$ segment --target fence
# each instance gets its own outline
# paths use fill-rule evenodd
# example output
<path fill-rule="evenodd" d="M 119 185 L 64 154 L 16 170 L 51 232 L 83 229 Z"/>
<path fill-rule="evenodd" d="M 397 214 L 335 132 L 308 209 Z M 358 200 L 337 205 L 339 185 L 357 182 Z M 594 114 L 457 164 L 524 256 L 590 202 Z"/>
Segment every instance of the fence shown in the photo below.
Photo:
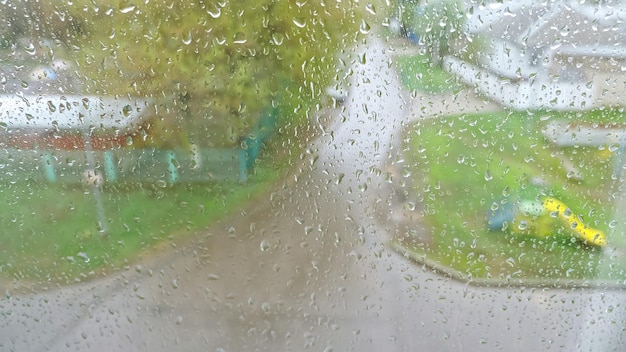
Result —
<path fill-rule="evenodd" d="M 199 182 L 231 180 L 245 182 L 248 175 L 248 159 L 243 149 L 205 149 L 193 148 L 189 150 L 139 149 L 124 149 L 87 152 L 83 151 L 43 151 L 12 149 L 0 150 L 0 179 L 9 180 L 30 180 L 66 183 L 84 183 L 90 175 L 96 175 L 106 183 L 113 183 L 121 181 L 140 182 L 164 182 L 171 184 L 182 182 Z M 89 162 L 87 153 L 91 153 L 93 161 Z"/>
<path fill-rule="evenodd" d="M 199 148 L 193 145 L 188 149 L 167 150 L 154 148 L 142 149 L 113 148 L 104 150 L 35 150 L 15 148 L 0 149 L 0 180 L 11 181 L 30 179 L 40 181 L 67 183 L 82 183 L 93 177 L 107 183 L 113 183 L 121 181 L 140 182 L 166 182 L 171 185 L 180 182 L 201 182 L 230 180 L 234 181 L 245 182 L 260 153 L 263 144 L 275 130 L 278 108 L 273 107 L 267 110 L 262 114 L 257 124 L 250 134 L 241 140 L 240 145 L 234 148 Z"/>

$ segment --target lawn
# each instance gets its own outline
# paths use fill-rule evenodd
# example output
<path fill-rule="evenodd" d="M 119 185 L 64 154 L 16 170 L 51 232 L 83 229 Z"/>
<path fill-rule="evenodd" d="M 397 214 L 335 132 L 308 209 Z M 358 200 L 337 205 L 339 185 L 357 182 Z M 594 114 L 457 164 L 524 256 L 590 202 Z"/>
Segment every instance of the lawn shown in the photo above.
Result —
<path fill-rule="evenodd" d="M 276 175 L 265 172 L 244 185 L 233 182 L 195 184 L 168 186 L 153 184 L 130 184 L 104 187 L 102 191 L 107 233 L 105 237 L 99 232 L 95 201 L 90 187 L 20 182 L 2 185 L 1 192 L 4 196 L 0 206 L 0 223 L 4 224 L 0 237 L 2 244 L 0 266 L 3 276 L 11 278 L 65 283 L 79 280 L 120 268 L 127 264 L 140 260 L 143 251 L 164 240 L 175 241 L 208 227 L 217 220 L 257 196 Z"/>
<path fill-rule="evenodd" d="M 613 125 L 621 120 L 620 112 L 607 111 L 593 113 L 563 114 L 542 112 L 532 113 L 516 113 L 506 112 L 483 115 L 465 115 L 422 121 L 410 129 L 408 163 L 411 170 L 413 191 L 420 206 L 416 210 L 424 219 L 425 225 L 432 237 L 428 243 L 416 243 L 411 237 L 398 239 L 418 255 L 447 266 L 467 277 L 513 280 L 626 280 L 626 239 L 613 195 L 618 186 L 612 179 L 614 156 L 607 146 L 562 148 L 549 144 L 540 131 L 549 120 L 557 119 Z M 504 230 L 489 231 L 487 227 L 488 214 L 519 200 L 542 201 L 548 195 L 564 202 L 586 224 L 607 233 L 608 245 L 605 249 L 589 246 L 571 235 L 571 231 L 555 220 L 550 222 L 548 237 L 538 236 L 533 231 L 518 231 L 511 227 Z M 574 178 L 565 164 L 571 164 L 582 176 Z"/>
<path fill-rule="evenodd" d="M 266 192 L 283 176 L 299 153 L 300 144 L 294 142 L 308 129 L 305 120 L 295 115 L 292 122 L 281 121 L 282 127 L 267 143 L 246 183 L 231 181 L 168 184 L 170 182 L 131 182 L 122 180 L 115 184 L 105 184 L 101 190 L 107 233 L 104 237 L 99 231 L 97 209 L 92 187 L 79 184 L 70 185 L 29 180 L 14 173 L 11 183 L 6 179 L 0 183 L 0 223 L 4 225 L 0 233 L 0 278 L 41 283 L 63 284 L 85 280 L 118 270 L 138 262 L 156 246 L 162 243 L 175 244 L 214 225 L 216 221 L 247 205 Z"/>
<path fill-rule="evenodd" d="M 440 67 L 431 63 L 429 59 L 423 55 L 410 55 L 406 56 L 401 56 L 396 59 L 396 66 L 403 85 L 410 91 L 418 91 L 431 94 L 439 94 L 459 90 L 461 86 L 458 82 L 456 76 L 445 71 Z"/>

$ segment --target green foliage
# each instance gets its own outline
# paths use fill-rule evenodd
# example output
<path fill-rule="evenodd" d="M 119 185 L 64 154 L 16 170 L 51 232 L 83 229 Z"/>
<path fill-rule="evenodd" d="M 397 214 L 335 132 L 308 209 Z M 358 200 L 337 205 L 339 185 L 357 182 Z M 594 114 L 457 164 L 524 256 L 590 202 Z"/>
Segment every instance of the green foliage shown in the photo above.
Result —
<path fill-rule="evenodd" d="M 433 58 L 438 61 L 448 54 L 455 43 L 459 41 L 464 30 L 465 18 L 465 13 L 462 5 L 459 0 L 443 0 L 441 1 L 432 1 L 427 4 L 423 15 L 416 21 L 415 26 L 416 31 L 422 35 L 427 46 Z"/>
<path fill-rule="evenodd" d="M 471 63 L 475 65 L 480 66 L 486 56 L 488 56 L 490 52 L 489 39 L 481 35 L 474 35 L 471 37 L 466 38 L 467 40 L 459 39 L 459 45 L 453 54 L 458 57 L 464 61 Z"/>
<path fill-rule="evenodd" d="M 465 11 L 460 0 L 432 0 L 421 3 L 418 1 L 404 1 L 403 21 L 406 26 L 420 37 L 420 42 L 424 43 L 432 59 L 435 63 L 439 64 L 444 56 L 451 53 L 451 49 L 461 41 L 465 23 Z"/>
<path fill-rule="evenodd" d="M 356 6 L 349 2 L 300 2 L 265 0 L 219 1 L 173 1 L 158 0 L 143 4 L 97 0 L 76 0 L 71 2 L 39 3 L 3 12 L 15 19 L 9 25 L 13 36 L 29 36 L 48 37 L 65 44 L 81 78 L 83 92 L 108 95 L 125 94 L 152 97 L 158 106 L 159 116 L 151 125 L 155 143 L 187 144 L 189 138 L 201 145 L 233 145 L 252 128 L 261 112 L 272 104 L 280 104 L 291 96 L 286 90 L 302 89 L 301 93 L 313 96 L 319 95 L 332 75 L 337 47 L 350 45 L 358 26 L 355 19 Z"/>
<path fill-rule="evenodd" d="M 396 62 L 396 66 L 403 84 L 408 90 L 417 90 L 433 94 L 455 91 L 460 89 L 456 76 L 445 71 L 439 66 L 434 65 L 430 60 L 422 55 L 411 55 L 397 58 Z"/>
<path fill-rule="evenodd" d="M 211 226 L 219 219 L 243 207 L 262 193 L 281 176 L 287 166 L 279 160 L 271 160 L 256 169 L 255 177 L 244 185 L 233 182 L 191 184 L 169 187 L 156 183 L 123 183 L 104 187 L 102 194 L 108 235 L 104 238 L 98 231 L 94 196 L 87 187 L 49 184 L 34 184 L 28 181 L 3 183 L 0 192 L 5 196 L 0 205 L 0 222 L 5 226 L 0 236 L 3 245 L 0 251 L 0 274 L 11 279 L 25 279 L 40 282 L 70 283 L 76 280 L 88 279 L 111 270 L 117 270 L 127 264 L 139 261 L 145 253 L 151 251 L 155 245 L 179 241 Z"/>
<path fill-rule="evenodd" d="M 404 25 L 406 25 L 412 28 L 412 26 L 416 21 L 416 20 L 420 11 L 420 7 L 424 1 L 420 0 L 395 0 L 395 7 L 399 8 L 400 15 L 400 19 Z"/>

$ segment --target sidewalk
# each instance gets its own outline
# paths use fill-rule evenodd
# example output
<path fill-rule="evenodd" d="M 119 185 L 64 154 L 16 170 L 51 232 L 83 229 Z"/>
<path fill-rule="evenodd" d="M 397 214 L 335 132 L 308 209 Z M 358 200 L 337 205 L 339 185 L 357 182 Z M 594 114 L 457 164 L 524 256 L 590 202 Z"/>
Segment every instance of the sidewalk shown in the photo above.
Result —
<path fill-rule="evenodd" d="M 379 221 L 393 225 L 390 232 L 391 238 L 410 238 L 414 244 L 428 247 L 431 241 L 429 232 L 424 227 L 420 209 L 421 203 L 406 185 L 412 176 L 405 168 L 403 152 L 405 152 L 404 135 L 421 121 L 455 115 L 485 113 L 501 111 L 502 107 L 484 97 L 477 95 L 473 87 L 468 87 L 456 93 L 446 94 L 431 94 L 420 92 L 411 92 L 405 89 L 403 91 L 404 99 L 407 103 L 403 110 L 404 114 L 402 129 L 397 132 L 402 136 L 394 138 L 392 149 L 394 154 L 388 161 L 385 171 L 391 180 L 390 187 L 391 208 L 388 213 L 379 212 L 378 217 Z M 401 39 L 394 40 L 401 49 L 395 51 L 395 56 L 417 54 L 418 48 L 411 43 L 403 44 Z"/>

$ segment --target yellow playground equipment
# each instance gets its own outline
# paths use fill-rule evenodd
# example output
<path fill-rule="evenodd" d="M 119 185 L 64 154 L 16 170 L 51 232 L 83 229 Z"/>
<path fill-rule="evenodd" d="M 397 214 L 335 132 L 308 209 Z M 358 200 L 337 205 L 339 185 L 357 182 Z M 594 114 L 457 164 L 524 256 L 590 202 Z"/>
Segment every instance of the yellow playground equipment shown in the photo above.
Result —
<path fill-rule="evenodd" d="M 571 209 L 563 202 L 553 197 L 545 197 L 540 201 L 524 200 L 520 200 L 514 205 L 504 206 L 500 207 L 495 211 L 490 212 L 488 219 L 488 228 L 491 230 L 508 230 L 517 233 L 533 234 L 537 236 L 545 236 L 550 235 L 553 231 L 555 219 L 559 220 L 563 226 L 569 233 L 590 246 L 604 247 L 608 244 L 605 233 L 598 229 L 593 228 L 583 223 L 580 217 L 573 213 Z"/>

